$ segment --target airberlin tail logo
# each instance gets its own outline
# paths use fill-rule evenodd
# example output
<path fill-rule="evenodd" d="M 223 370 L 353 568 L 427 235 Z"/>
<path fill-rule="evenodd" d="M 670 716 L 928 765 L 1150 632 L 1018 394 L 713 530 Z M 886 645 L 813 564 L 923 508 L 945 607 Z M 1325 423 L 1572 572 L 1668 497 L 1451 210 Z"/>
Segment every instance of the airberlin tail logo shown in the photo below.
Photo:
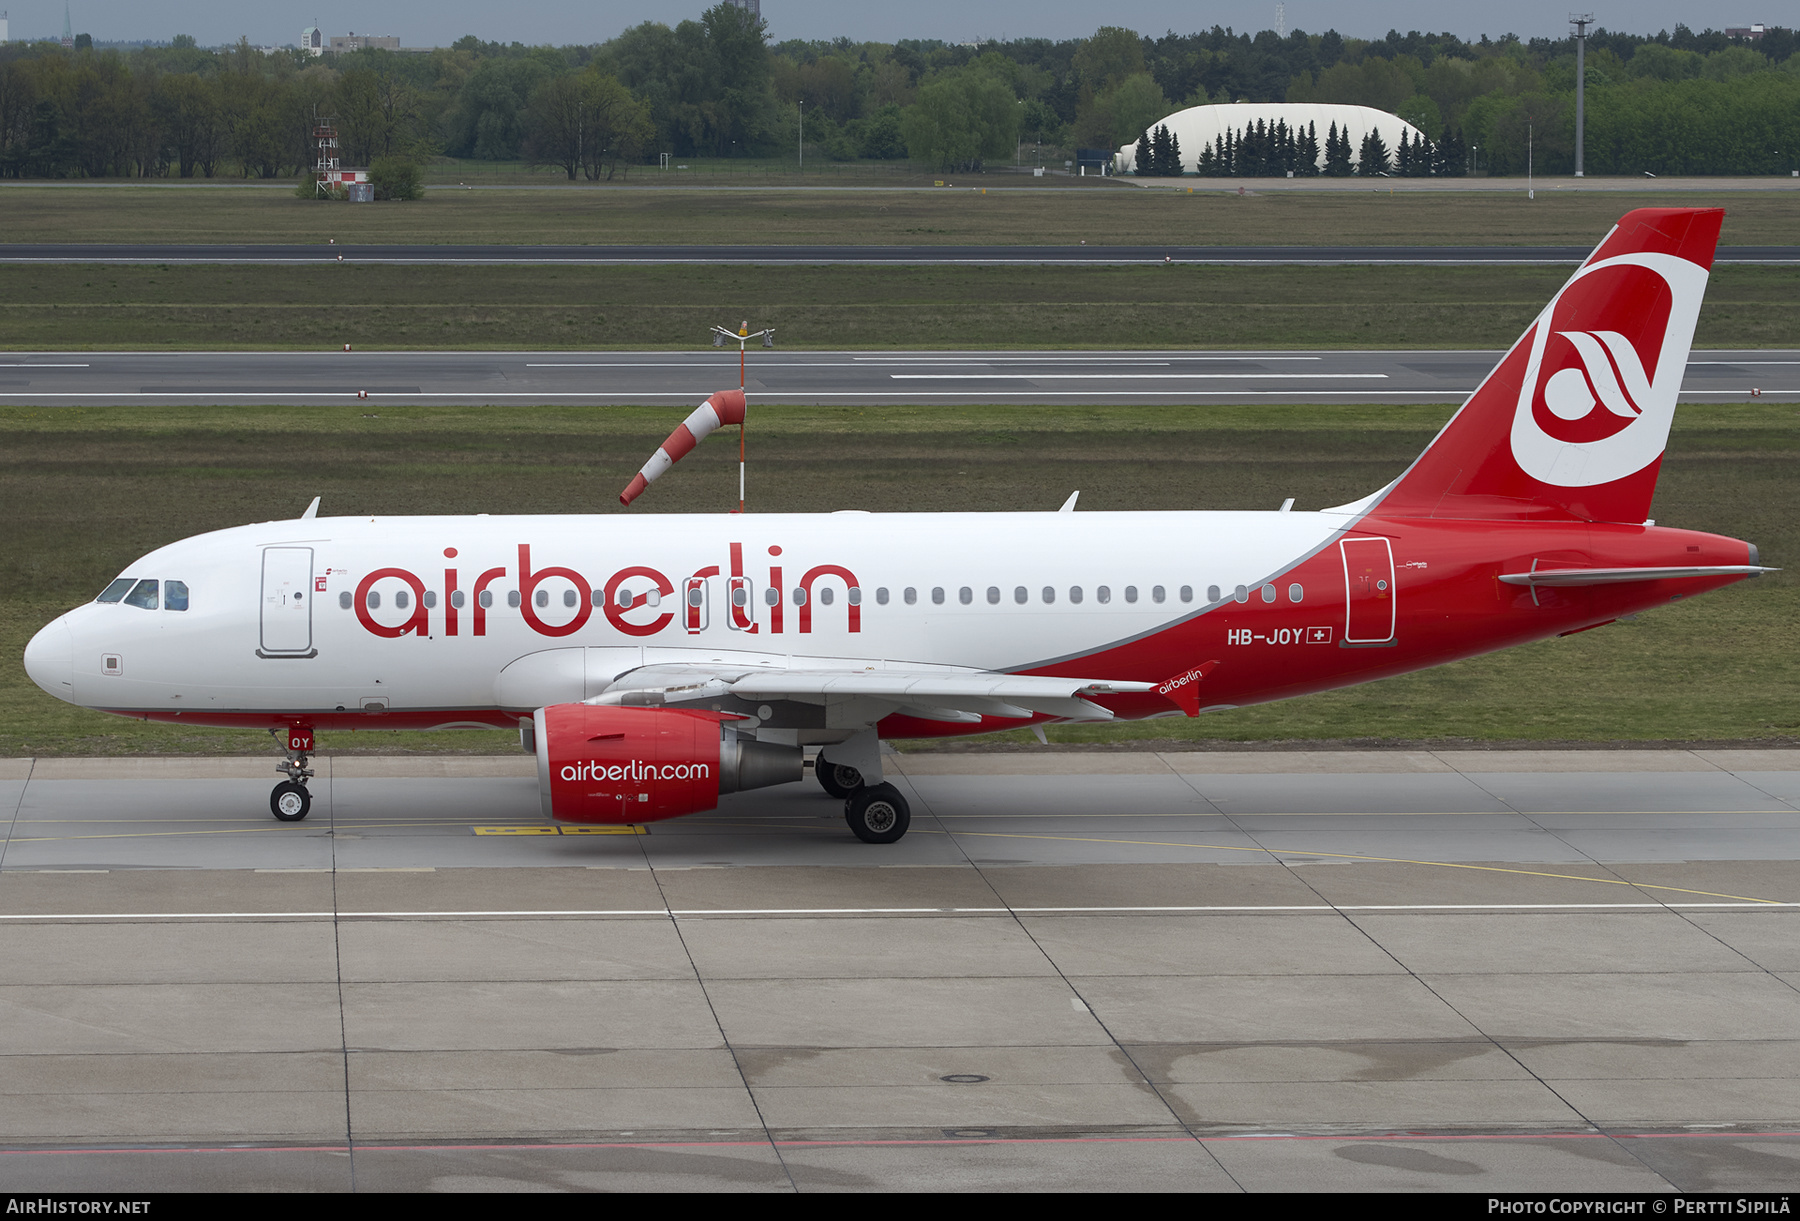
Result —
<path fill-rule="evenodd" d="M 1547 410 L 1558 419 L 1569 422 L 1585 421 L 1600 406 L 1617 418 L 1610 431 L 1615 432 L 1643 414 L 1640 404 L 1648 401 L 1652 389 L 1632 342 L 1617 331 L 1557 331 L 1556 336 L 1567 341 L 1579 355 L 1582 368 L 1564 367 L 1545 380 L 1543 394 Z"/>
<path fill-rule="evenodd" d="M 1520 467 L 1538 481 L 1560 487 L 1589 487 L 1622 479 L 1649 466 L 1664 450 L 1707 277 L 1706 270 L 1683 258 L 1639 251 L 1582 267 L 1539 317 L 1529 336 L 1530 354 L 1513 420 L 1510 446 Z"/>

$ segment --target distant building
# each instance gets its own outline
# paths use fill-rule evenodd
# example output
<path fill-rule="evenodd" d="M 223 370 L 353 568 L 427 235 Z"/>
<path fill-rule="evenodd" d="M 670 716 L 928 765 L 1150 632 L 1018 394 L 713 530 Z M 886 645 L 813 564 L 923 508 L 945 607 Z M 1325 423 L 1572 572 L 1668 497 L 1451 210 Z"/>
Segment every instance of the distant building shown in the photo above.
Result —
<path fill-rule="evenodd" d="M 1148 131 L 1165 124 L 1179 142 L 1183 172 L 1195 172 L 1201 150 L 1213 146 L 1228 133 L 1239 134 L 1261 120 L 1272 129 L 1277 122 L 1285 122 L 1289 130 L 1297 133 L 1313 127 L 1321 146 L 1319 165 L 1324 165 L 1323 145 L 1332 124 L 1348 139 L 1353 159 L 1360 159 L 1360 143 L 1371 130 L 1377 132 L 1390 152 L 1398 148 L 1402 134 L 1415 143 L 1423 133 L 1390 113 L 1359 105 L 1302 103 L 1238 103 L 1197 106 L 1180 110 L 1151 125 Z M 1133 172 L 1136 167 L 1136 141 L 1120 147 L 1115 162 L 1115 172 Z"/>
<path fill-rule="evenodd" d="M 318 56 L 323 54 L 324 39 L 320 27 L 312 26 L 303 30 L 300 43 L 301 49 L 312 56 Z"/>
<path fill-rule="evenodd" d="M 331 36 L 329 40 L 329 49 L 334 53 L 344 53 L 362 49 L 380 49 L 398 52 L 401 48 L 400 39 L 396 36 L 357 36 L 353 32 L 345 36 Z"/>
<path fill-rule="evenodd" d="M 1746 27 L 1728 27 L 1725 31 L 1726 37 L 1754 40 L 1760 39 L 1766 31 L 1767 27 L 1760 23 L 1756 23 Z"/>
<path fill-rule="evenodd" d="M 732 6 L 747 10 L 754 17 L 760 18 L 760 0 L 725 0 Z"/>

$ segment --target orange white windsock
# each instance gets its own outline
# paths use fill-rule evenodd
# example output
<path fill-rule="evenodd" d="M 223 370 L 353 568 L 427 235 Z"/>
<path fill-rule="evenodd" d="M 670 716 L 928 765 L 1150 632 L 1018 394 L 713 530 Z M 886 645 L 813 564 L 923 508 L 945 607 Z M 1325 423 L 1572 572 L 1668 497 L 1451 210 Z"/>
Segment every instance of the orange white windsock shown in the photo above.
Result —
<path fill-rule="evenodd" d="M 653 482 L 708 435 L 723 425 L 744 423 L 746 404 L 744 390 L 734 389 L 715 393 L 706 400 L 671 434 L 620 495 L 621 504 L 629 506 Z"/>

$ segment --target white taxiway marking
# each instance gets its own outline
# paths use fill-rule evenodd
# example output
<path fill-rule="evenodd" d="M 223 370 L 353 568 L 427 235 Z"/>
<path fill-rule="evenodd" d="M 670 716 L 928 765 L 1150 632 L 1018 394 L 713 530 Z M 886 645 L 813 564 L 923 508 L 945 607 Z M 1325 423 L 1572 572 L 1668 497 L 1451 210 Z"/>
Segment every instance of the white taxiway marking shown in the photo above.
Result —
<path fill-rule="evenodd" d="M 888 374 L 891 379 L 920 380 L 1122 380 L 1146 379 L 1169 380 L 1373 380 L 1386 380 L 1390 375 L 1383 373 L 1205 373 L 1171 372 L 1167 373 L 1052 373 L 924 374 L 900 373 Z"/>
<path fill-rule="evenodd" d="M 1562 911 L 1708 909 L 1775 909 L 1800 907 L 1800 903 L 1768 901 L 1625 903 L 1572 903 L 1337 905 L 1064 907 L 963 907 L 744 909 L 627 909 L 348 911 L 312 910 L 307 911 L 50 913 L 0 915 L 0 921 L 68 921 L 242 920 L 247 919 L 396 919 L 806 917 L 833 916 L 985 916 L 1036 915 L 1278 913 L 1494 911 Z"/>

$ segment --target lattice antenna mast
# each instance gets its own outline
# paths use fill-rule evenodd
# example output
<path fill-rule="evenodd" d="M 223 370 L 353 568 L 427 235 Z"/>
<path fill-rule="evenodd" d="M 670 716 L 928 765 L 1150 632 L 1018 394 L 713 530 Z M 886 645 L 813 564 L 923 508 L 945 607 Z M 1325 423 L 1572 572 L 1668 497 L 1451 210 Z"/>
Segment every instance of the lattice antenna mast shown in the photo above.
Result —
<path fill-rule="evenodd" d="M 1285 3 L 1278 3 L 1276 6 L 1276 32 L 1280 38 L 1285 39 L 1286 35 L 1285 8 Z"/>
<path fill-rule="evenodd" d="M 312 131 L 312 138 L 317 148 L 316 167 L 316 194 L 321 196 L 330 194 L 330 183 L 337 179 L 340 166 L 338 133 L 335 117 L 315 115 Z"/>

